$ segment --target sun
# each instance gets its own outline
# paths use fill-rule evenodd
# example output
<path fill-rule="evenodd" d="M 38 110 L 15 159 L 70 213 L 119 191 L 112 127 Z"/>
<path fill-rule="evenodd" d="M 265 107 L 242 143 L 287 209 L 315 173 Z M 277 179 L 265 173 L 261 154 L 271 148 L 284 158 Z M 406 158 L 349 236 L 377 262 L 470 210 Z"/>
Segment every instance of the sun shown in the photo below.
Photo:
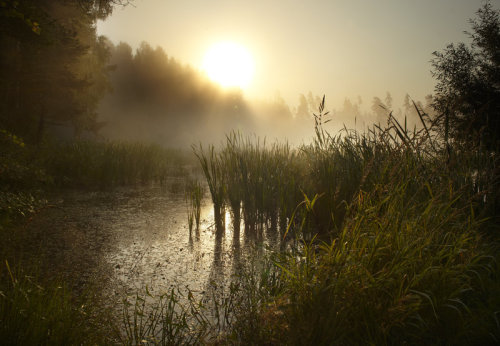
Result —
<path fill-rule="evenodd" d="M 254 71 L 254 62 L 252 56 L 244 46 L 231 42 L 219 42 L 211 47 L 207 52 L 204 58 L 202 69 L 206 72 L 210 79 L 218 83 L 224 87 L 238 87 L 243 89 L 249 85 L 253 77 Z"/>

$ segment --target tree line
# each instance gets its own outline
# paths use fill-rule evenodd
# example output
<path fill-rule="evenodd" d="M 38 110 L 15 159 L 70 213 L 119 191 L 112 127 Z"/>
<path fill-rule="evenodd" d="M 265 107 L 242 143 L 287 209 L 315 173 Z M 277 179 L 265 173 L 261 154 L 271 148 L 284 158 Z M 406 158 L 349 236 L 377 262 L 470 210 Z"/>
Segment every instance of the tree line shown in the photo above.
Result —
<path fill-rule="evenodd" d="M 252 113 L 260 112 L 262 118 L 281 123 L 309 119 L 319 103 L 320 96 L 300 94 L 297 108 L 291 109 L 279 94 L 270 100 L 250 106 L 239 89 L 224 90 L 208 79 L 203 73 L 168 56 L 162 48 L 152 48 L 146 41 L 134 52 L 127 43 L 112 44 L 107 38 L 97 36 L 96 21 L 107 17 L 116 6 L 124 2 L 117 0 L 27 0 L 23 1 L 3 0 L 0 4 L 0 108 L 0 127 L 36 143 L 40 141 L 49 125 L 62 125 L 71 127 L 76 137 L 86 131 L 97 133 L 104 127 L 110 130 L 122 123 L 137 124 L 143 122 L 162 123 L 165 136 L 180 132 L 175 127 L 185 123 L 184 129 L 199 127 L 207 122 L 221 126 L 222 131 L 238 128 L 256 129 Z M 478 10 L 476 18 L 470 20 L 472 31 L 467 33 L 472 44 L 450 44 L 442 52 L 434 52 L 431 71 L 437 82 L 433 95 L 427 97 L 424 104 L 410 99 L 408 94 L 403 101 L 403 108 L 392 113 L 399 118 L 407 117 L 412 124 L 419 121 L 418 112 L 426 113 L 428 125 L 440 133 L 446 142 L 467 142 L 498 152 L 500 127 L 499 123 L 500 101 L 500 29 L 499 11 L 487 2 Z M 373 97 L 369 113 L 361 111 L 362 100 L 345 100 L 342 107 L 332 112 L 338 123 L 384 123 L 393 107 L 393 97 L 388 92 L 385 98 Z"/>
<path fill-rule="evenodd" d="M 100 106 L 101 120 L 107 123 L 105 132 L 126 137 L 137 133 L 138 127 L 144 129 L 143 137 L 148 136 L 154 141 L 159 137 L 174 137 L 182 130 L 195 129 L 205 124 L 208 118 L 212 121 L 216 120 L 219 125 L 234 125 L 240 121 L 247 125 L 250 120 L 248 107 L 240 89 L 223 90 L 200 71 L 182 63 L 170 56 L 160 47 L 153 48 L 145 41 L 134 51 L 129 44 L 122 42 L 116 45 L 106 39 L 106 46 L 110 55 L 109 64 L 110 69 L 109 80 L 113 90 L 105 96 Z"/>
<path fill-rule="evenodd" d="M 110 86 L 106 76 L 108 54 L 103 39 L 96 34 L 96 21 L 107 17 L 118 2 L 114 0 L 26 0 L 21 2 L 10 0 L 5 0 L 0 3 L 0 76 L 0 126 L 18 134 L 34 142 L 40 141 L 47 125 L 51 123 L 65 123 L 71 125 L 77 134 L 94 126 L 97 118 L 96 110 L 100 97 Z"/>

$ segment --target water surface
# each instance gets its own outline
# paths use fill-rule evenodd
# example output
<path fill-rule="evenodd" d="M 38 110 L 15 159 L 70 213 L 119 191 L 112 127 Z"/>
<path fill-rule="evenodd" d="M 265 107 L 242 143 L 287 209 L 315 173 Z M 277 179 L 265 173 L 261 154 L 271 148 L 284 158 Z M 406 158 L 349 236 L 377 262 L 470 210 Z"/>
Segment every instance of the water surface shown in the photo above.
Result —
<path fill-rule="evenodd" d="M 149 186 L 120 188 L 107 191 L 85 191 L 77 190 L 65 191 L 52 196 L 51 207 L 34 218 L 27 228 L 34 247 L 46 258 L 50 266 L 49 271 L 65 278 L 74 285 L 77 290 L 91 285 L 99 287 L 107 299 L 120 301 L 124 295 L 132 295 L 143 292 L 146 287 L 154 294 L 162 294 L 174 287 L 188 289 L 203 296 L 209 287 L 225 285 L 241 272 L 241 266 L 261 257 L 268 248 L 277 246 L 277 237 L 257 237 L 240 232 L 234 232 L 228 212 L 226 216 L 226 231 L 219 237 L 214 230 L 213 207 L 207 195 L 202 202 L 200 230 L 190 233 L 187 224 L 187 209 L 183 193 L 175 192 L 183 183 L 182 179 L 175 178 L 164 186 Z"/>

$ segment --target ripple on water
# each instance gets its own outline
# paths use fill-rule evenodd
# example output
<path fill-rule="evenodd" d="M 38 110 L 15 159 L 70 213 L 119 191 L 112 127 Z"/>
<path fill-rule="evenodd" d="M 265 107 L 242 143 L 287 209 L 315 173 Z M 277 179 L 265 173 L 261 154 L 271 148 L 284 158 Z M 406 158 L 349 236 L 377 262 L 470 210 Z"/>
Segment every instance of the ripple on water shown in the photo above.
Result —
<path fill-rule="evenodd" d="M 158 294 L 165 293 L 172 287 L 187 287 L 194 292 L 205 292 L 212 282 L 228 283 L 241 265 L 259 256 L 263 251 L 253 251 L 255 243 L 245 239 L 244 232 L 235 237 L 229 228 L 221 238 L 214 235 L 212 204 L 208 198 L 203 199 L 200 230 L 190 237 L 187 225 L 187 212 L 183 194 L 170 192 L 159 186 L 143 187 L 123 188 L 104 192 L 70 191 L 58 196 L 59 204 L 32 225 L 33 229 L 43 230 L 45 243 L 40 245 L 53 261 L 53 269 L 61 272 L 65 276 L 76 278 L 77 284 L 89 284 L 91 280 L 102 284 L 104 294 L 111 298 L 143 292 L 146 285 L 151 292 Z"/>

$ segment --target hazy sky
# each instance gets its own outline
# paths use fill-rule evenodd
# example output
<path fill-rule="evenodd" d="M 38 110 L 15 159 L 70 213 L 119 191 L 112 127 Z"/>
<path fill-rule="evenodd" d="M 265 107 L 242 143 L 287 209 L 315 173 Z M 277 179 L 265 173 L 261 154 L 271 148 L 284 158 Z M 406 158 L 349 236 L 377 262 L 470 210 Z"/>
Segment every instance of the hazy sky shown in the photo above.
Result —
<path fill-rule="evenodd" d="M 432 93 L 435 83 L 430 73 L 432 51 L 441 50 L 449 43 L 468 40 L 462 31 L 471 29 L 468 21 L 483 4 L 483 0 L 332 0 L 328 1 L 268 0 L 237 1 L 203 0 L 170 1 L 162 0 L 133 0 L 133 6 L 116 9 L 111 17 L 97 25 L 99 34 L 105 35 L 115 43 L 124 41 L 136 49 L 141 41 L 148 41 L 153 47 L 161 45 L 168 55 L 199 69 L 205 54 L 212 44 L 225 40 L 234 41 L 246 47 L 255 60 L 255 77 L 245 92 L 248 98 L 272 99 L 278 91 L 292 107 L 297 104 L 299 93 L 326 94 L 328 107 L 340 107 L 345 97 L 356 99 L 360 94 L 367 109 L 374 95 L 384 98 L 387 91 L 391 92 L 395 101 L 400 103 L 406 93 L 418 100 L 423 100 L 425 95 Z M 498 9 L 500 0 L 490 2 Z"/>

